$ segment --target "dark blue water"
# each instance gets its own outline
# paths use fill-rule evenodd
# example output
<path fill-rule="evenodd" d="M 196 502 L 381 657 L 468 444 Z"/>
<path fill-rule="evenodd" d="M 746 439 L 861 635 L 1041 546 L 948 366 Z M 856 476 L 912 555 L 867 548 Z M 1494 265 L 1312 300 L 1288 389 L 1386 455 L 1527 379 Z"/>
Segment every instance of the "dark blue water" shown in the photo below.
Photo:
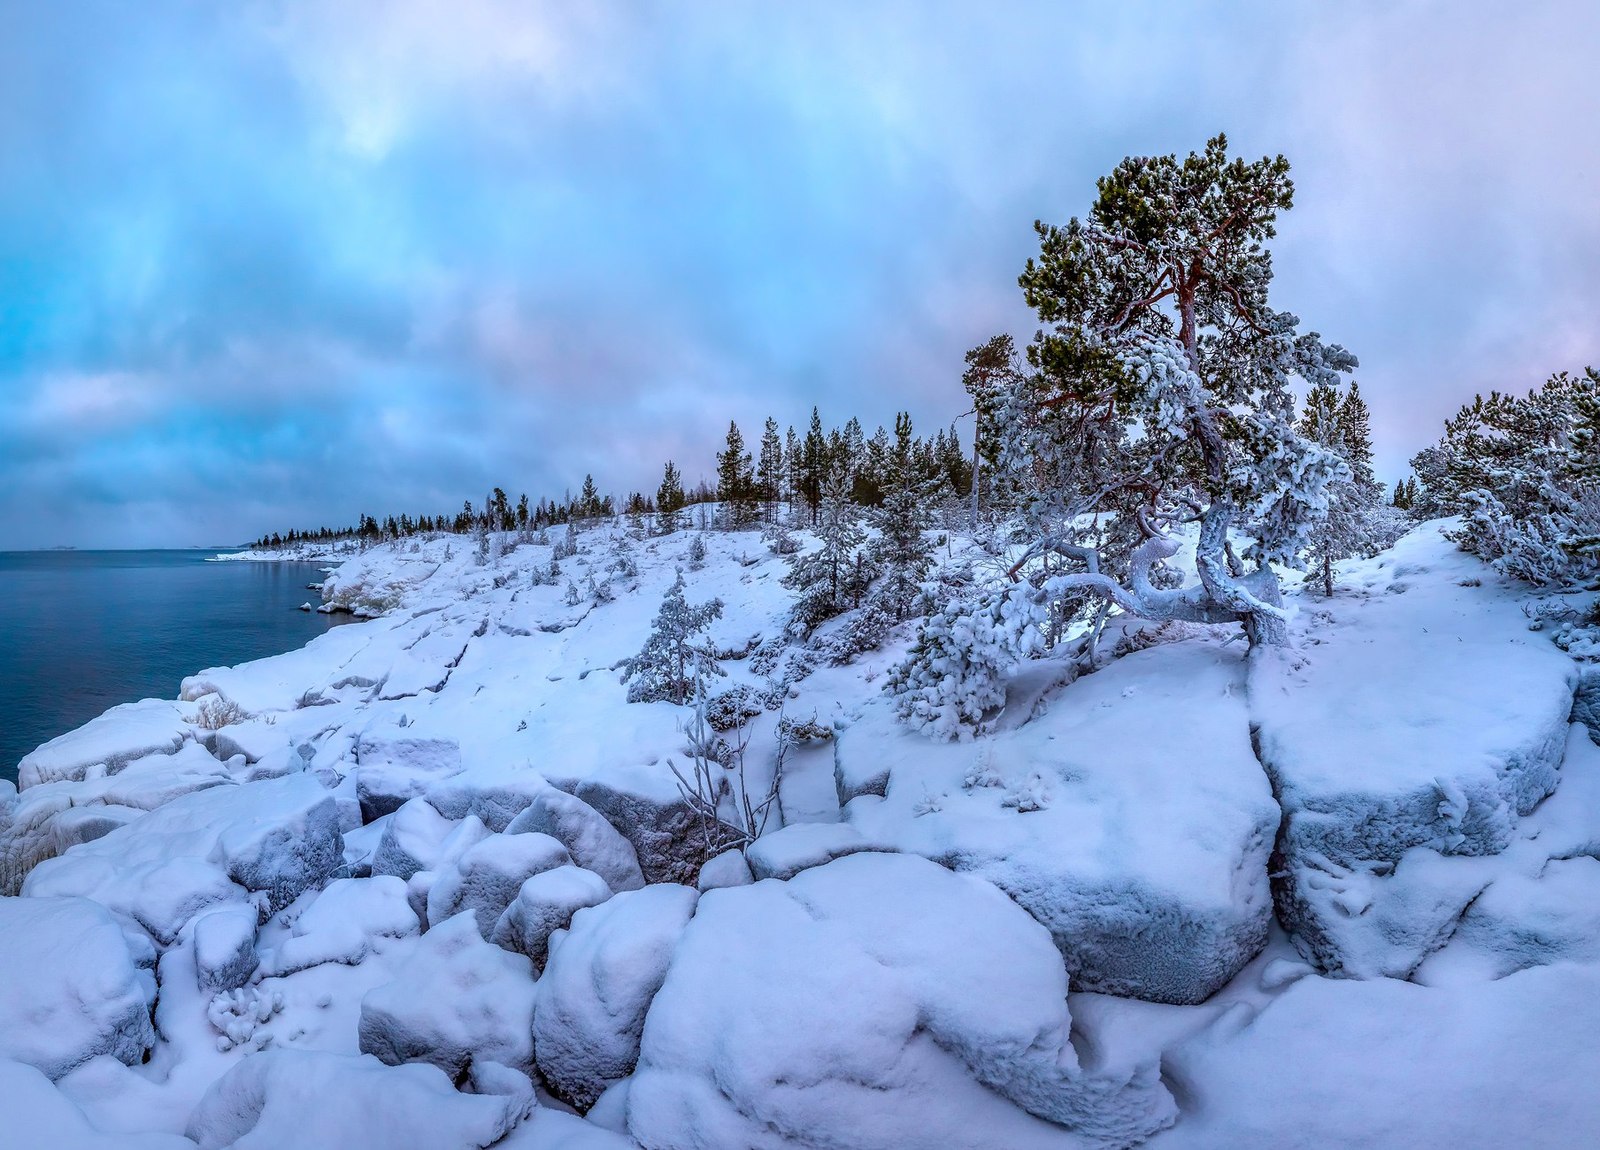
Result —
<path fill-rule="evenodd" d="M 233 664 L 297 648 L 334 624 L 334 617 L 294 609 L 319 597 L 305 585 L 323 579 L 321 563 L 205 562 L 215 551 L 115 551 L 0 552 L 0 778 L 15 779 L 18 760 L 40 743 L 86 722 L 113 705 L 148 697 L 176 698 L 181 678 L 207 667 Z"/>

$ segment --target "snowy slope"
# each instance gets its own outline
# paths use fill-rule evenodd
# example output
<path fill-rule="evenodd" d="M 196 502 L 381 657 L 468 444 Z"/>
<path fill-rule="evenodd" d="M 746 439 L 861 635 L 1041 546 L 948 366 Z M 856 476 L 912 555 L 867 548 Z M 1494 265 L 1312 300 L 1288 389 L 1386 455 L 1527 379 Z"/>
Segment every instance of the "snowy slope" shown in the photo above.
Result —
<path fill-rule="evenodd" d="M 1291 592 L 1293 650 L 1251 658 L 1225 629 L 1173 628 L 1138 635 L 1132 652 L 1076 682 L 1046 661 L 1020 673 L 990 737 L 941 743 L 898 727 L 880 687 L 916 631 L 903 623 L 879 649 L 832 666 L 826 645 L 848 619 L 824 627 L 809 647 L 787 638 L 786 565 L 753 533 L 706 533 L 703 567 L 689 559 L 690 532 L 642 538 L 605 523 L 583 531 L 551 580 L 553 544 L 497 539 L 483 564 L 461 537 L 380 546 L 345 560 L 324 585 L 324 606 L 365 616 L 285 655 L 189 676 L 178 699 L 121 707 L 27 757 L 20 793 L 0 799 L 1 947 L 55 968 L 0 995 L 0 1061 L 28 1114 L 87 1145 L 277 1146 L 315 1125 L 326 1146 L 690 1147 L 1097 1146 L 1585 1145 L 1600 1118 L 1590 1037 L 1600 1019 L 1600 751 L 1571 719 L 1579 671 L 1523 614 L 1526 596 L 1424 526 L 1379 558 L 1345 565 L 1336 596 Z M 694 711 L 665 702 L 629 704 L 622 676 L 681 567 L 690 604 L 721 599 L 714 693 L 742 685 L 758 698 L 710 776 L 758 803 L 778 780 L 762 839 L 707 866 L 698 820 L 673 771 L 691 771 Z M 780 743 L 779 721 L 805 723 L 804 739 Z M 62 941 L 92 927 L 92 948 Z"/>

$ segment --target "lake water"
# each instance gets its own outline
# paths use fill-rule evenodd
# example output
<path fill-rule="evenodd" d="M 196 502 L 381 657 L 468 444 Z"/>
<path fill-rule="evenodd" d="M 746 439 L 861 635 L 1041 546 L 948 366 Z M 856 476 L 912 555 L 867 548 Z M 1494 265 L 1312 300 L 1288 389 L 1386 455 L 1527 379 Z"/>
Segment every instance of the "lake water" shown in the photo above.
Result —
<path fill-rule="evenodd" d="M 305 584 L 323 579 L 320 563 L 205 562 L 215 550 L 0 552 L 0 778 L 15 779 L 18 760 L 40 743 L 84 723 L 113 705 L 148 697 L 177 698 L 181 678 L 208 667 L 233 664 L 295 649 L 346 617 L 295 610 L 302 603 L 319 599 Z"/>

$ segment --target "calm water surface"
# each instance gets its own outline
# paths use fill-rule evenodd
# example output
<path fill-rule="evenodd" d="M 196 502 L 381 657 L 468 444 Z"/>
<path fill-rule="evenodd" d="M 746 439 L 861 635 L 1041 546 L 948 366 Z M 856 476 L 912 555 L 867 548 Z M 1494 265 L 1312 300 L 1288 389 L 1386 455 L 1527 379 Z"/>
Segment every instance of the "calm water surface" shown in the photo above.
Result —
<path fill-rule="evenodd" d="M 233 664 L 297 648 L 344 618 L 296 610 L 301 603 L 319 599 L 305 584 L 323 579 L 323 563 L 205 562 L 215 550 L 0 552 L 0 778 L 15 779 L 18 760 L 40 743 L 84 723 L 114 705 L 147 697 L 176 698 L 181 678 L 207 667 Z"/>

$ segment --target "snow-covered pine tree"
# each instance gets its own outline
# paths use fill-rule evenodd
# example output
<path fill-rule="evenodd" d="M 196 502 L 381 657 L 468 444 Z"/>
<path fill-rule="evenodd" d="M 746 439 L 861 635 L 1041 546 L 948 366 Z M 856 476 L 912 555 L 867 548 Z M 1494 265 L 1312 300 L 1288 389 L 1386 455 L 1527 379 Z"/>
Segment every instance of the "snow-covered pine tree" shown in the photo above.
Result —
<path fill-rule="evenodd" d="M 1494 392 L 1486 399 L 1479 395 L 1448 422 L 1441 443 L 1414 456 L 1412 467 L 1425 484 L 1417 507 L 1463 517 L 1462 527 L 1452 536 L 1464 549 L 1488 561 L 1505 574 L 1537 585 L 1577 583 L 1600 573 L 1600 464 L 1595 460 L 1600 443 L 1600 373 L 1589 367 L 1581 377 L 1560 372 L 1522 398 Z"/>
<path fill-rule="evenodd" d="M 791 555 L 790 569 L 781 582 L 799 594 L 791 617 L 794 630 L 806 636 L 821 623 L 856 605 L 874 575 L 861 548 L 867 536 L 859 522 L 859 509 L 850 501 L 844 476 L 831 472 L 823 482 L 815 533 L 821 546 L 813 551 Z"/>
<path fill-rule="evenodd" d="M 880 535 L 873 546 L 873 556 L 883 572 L 882 580 L 872 598 L 896 621 L 907 618 L 920 596 L 920 588 L 932 565 L 931 549 L 925 536 L 928 520 L 924 486 L 916 472 L 911 418 L 908 413 L 897 413 L 894 445 L 889 454 L 886 486 L 882 508 L 876 516 Z"/>
<path fill-rule="evenodd" d="M 725 675 L 716 662 L 711 644 L 696 638 L 723 613 L 723 603 L 717 598 L 693 607 L 687 602 L 685 581 L 681 569 L 664 597 L 651 631 L 639 653 L 623 663 L 621 682 L 628 684 L 627 702 L 668 701 L 680 706 L 694 697 L 697 667 L 701 674 Z"/>
<path fill-rule="evenodd" d="M 1374 540 L 1379 491 L 1371 477 L 1371 442 L 1365 435 L 1365 409 L 1354 389 L 1342 397 L 1337 385 L 1324 381 L 1314 386 L 1307 396 L 1297 430 L 1309 440 L 1340 453 L 1346 464 L 1345 469 L 1325 487 L 1326 513 L 1309 534 L 1308 558 L 1321 581 L 1325 595 L 1333 595 L 1335 561 L 1368 552 Z M 1365 468 L 1366 482 L 1358 478 L 1357 466 Z M 1354 420 L 1356 426 L 1346 425 L 1347 414 Z M 1350 397 L 1355 396 L 1359 406 L 1352 407 Z"/>
<path fill-rule="evenodd" d="M 1271 308 L 1266 295 L 1273 271 L 1265 243 L 1275 235 L 1276 216 L 1292 205 L 1293 186 L 1282 156 L 1249 163 L 1228 158 L 1225 137 L 1218 135 L 1199 154 L 1128 158 L 1098 184 L 1099 195 L 1087 218 L 1061 227 L 1038 224 L 1041 255 L 1029 261 L 1019 281 L 1044 327 L 1028 349 L 1030 375 L 1011 389 L 1001 427 L 1003 464 L 1024 482 L 1035 541 L 1012 570 L 1014 579 L 1030 576 L 1032 559 L 1057 554 L 1075 570 L 1047 578 L 1053 598 L 1088 593 L 1143 619 L 1242 624 L 1252 646 L 1286 643 L 1286 618 L 1272 561 L 1291 562 L 1304 547 L 1325 503 L 1324 488 L 1342 469 L 1338 456 L 1295 434 L 1290 379 L 1332 383 L 1355 366 L 1353 355 L 1299 330 L 1297 317 Z M 1151 572 L 1180 551 L 1176 528 L 1197 523 L 1196 585 L 1161 589 Z M 1256 538 L 1241 554 L 1234 550 L 1231 532 L 1248 521 Z"/>

